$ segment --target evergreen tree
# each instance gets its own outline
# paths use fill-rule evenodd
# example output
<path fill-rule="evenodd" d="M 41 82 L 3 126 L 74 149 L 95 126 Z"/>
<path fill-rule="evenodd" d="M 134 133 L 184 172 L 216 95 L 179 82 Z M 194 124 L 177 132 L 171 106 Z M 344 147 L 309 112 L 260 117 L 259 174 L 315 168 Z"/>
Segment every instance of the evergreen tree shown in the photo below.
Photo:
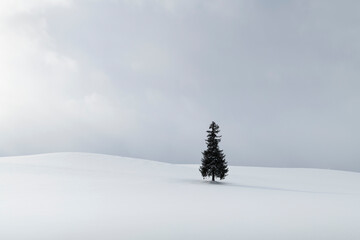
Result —
<path fill-rule="evenodd" d="M 227 176 L 228 170 L 227 163 L 225 160 L 225 155 L 223 154 L 223 150 L 220 150 L 218 145 L 221 140 L 221 136 L 218 136 L 219 131 L 219 126 L 213 121 L 210 126 L 208 132 L 206 143 L 207 143 L 207 149 L 203 152 L 202 165 L 199 170 L 204 178 L 207 177 L 212 177 L 212 181 L 215 181 L 215 177 L 219 177 L 221 181 L 223 179 Z"/>

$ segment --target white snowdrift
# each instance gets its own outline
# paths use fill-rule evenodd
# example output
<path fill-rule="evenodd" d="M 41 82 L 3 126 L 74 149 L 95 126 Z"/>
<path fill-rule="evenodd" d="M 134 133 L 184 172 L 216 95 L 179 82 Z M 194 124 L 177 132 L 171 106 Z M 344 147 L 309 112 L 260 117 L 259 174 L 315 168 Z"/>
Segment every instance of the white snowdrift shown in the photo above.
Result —
<path fill-rule="evenodd" d="M 288 169 L 241 167 L 230 167 L 229 177 L 220 183 L 213 183 L 202 179 L 196 165 L 176 165 L 143 160 L 96 154 L 78 153 L 58 153 L 28 156 L 0 158 L 0 240 L 60 240 L 165 239 L 268 239 L 283 240 L 327 239 L 360 240 L 360 173 L 312 169 Z"/>

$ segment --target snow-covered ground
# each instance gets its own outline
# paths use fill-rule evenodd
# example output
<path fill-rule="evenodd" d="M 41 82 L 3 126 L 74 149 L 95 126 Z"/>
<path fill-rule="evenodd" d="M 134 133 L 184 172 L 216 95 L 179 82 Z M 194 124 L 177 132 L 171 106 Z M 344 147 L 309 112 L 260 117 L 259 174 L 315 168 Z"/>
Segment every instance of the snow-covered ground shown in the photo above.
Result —
<path fill-rule="evenodd" d="M 28 156 L 0 158 L 0 240 L 55 240 L 164 239 L 247 239 L 303 240 L 308 239 L 320 240 L 325 239 L 360 240 L 360 173 L 313 169 L 291 169 L 244 167 L 230 167 L 229 175 L 225 181 L 213 183 L 202 179 L 196 165 L 178 165 L 135 159 L 104 155 L 83 153 L 58 153 Z"/>

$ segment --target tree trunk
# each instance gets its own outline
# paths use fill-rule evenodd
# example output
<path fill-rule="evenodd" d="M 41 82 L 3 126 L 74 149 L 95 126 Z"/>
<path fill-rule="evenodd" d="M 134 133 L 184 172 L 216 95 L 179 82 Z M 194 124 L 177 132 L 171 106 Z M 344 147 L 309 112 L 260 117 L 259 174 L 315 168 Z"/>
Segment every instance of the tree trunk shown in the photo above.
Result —
<path fill-rule="evenodd" d="M 212 176 L 212 181 L 215 181 L 215 175 L 213 171 Z"/>

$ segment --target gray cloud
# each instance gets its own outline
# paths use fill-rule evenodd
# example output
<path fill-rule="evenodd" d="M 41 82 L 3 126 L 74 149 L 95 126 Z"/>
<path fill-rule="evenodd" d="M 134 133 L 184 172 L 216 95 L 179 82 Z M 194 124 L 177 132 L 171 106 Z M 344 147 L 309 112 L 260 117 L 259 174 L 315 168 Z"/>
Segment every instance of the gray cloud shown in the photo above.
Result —
<path fill-rule="evenodd" d="M 360 18 L 358 14 L 360 5 L 357 1 L 221 1 L 210 0 L 180 1 L 109 0 L 103 1 L 10 1 L 3 1 L 0 13 L 0 108 L 0 155 L 8 155 L 58 151 L 88 151 L 139 157 L 170 162 L 196 163 L 200 160 L 207 128 L 213 119 L 219 123 L 223 136 L 222 146 L 231 165 L 333 168 L 360 171 L 358 143 L 360 139 L 359 83 Z"/>

